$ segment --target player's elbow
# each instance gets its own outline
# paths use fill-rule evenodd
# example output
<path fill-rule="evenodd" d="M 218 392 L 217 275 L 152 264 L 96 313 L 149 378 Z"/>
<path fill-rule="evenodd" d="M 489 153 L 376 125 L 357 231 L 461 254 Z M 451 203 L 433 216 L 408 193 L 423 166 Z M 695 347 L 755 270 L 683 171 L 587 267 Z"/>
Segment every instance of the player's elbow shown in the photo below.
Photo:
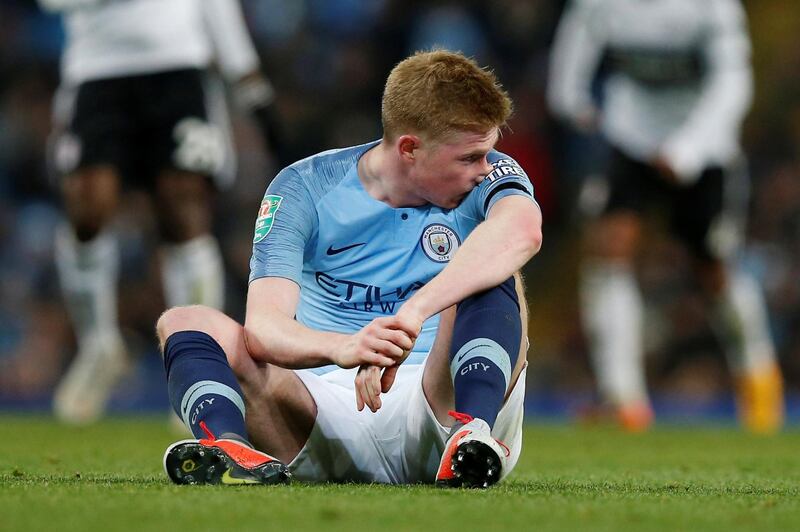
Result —
<path fill-rule="evenodd" d="M 520 250 L 526 257 L 526 261 L 538 253 L 542 246 L 543 238 L 541 219 L 541 215 L 537 208 L 534 212 L 528 212 L 518 220 L 518 232 L 515 241 Z"/>
<path fill-rule="evenodd" d="M 541 224 L 525 228 L 521 231 L 520 240 L 520 246 L 524 255 L 529 259 L 538 253 L 541 248 L 543 239 Z"/>
<path fill-rule="evenodd" d="M 269 332 L 265 335 L 264 327 L 255 327 L 246 320 L 243 330 L 243 338 L 244 346 L 248 355 L 254 360 L 262 362 L 275 363 L 268 354 L 272 351 L 265 345 L 264 338 L 269 336 Z"/>

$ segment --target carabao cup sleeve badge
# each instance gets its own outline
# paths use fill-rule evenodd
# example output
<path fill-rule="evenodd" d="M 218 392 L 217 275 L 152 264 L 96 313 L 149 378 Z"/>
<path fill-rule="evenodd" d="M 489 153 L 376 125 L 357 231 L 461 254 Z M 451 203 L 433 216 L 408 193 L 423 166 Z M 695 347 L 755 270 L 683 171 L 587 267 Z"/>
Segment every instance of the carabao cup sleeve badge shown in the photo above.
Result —
<path fill-rule="evenodd" d="M 282 196 L 274 195 L 266 195 L 262 201 L 255 225 L 255 231 L 253 243 L 261 242 L 269 233 L 273 225 L 274 219 L 282 201 Z"/>
<path fill-rule="evenodd" d="M 426 256 L 431 260 L 435 262 L 449 262 L 451 258 L 458 248 L 460 244 L 458 236 L 453 230 L 446 226 L 441 224 L 432 224 L 425 228 L 421 237 L 420 244 Z"/>

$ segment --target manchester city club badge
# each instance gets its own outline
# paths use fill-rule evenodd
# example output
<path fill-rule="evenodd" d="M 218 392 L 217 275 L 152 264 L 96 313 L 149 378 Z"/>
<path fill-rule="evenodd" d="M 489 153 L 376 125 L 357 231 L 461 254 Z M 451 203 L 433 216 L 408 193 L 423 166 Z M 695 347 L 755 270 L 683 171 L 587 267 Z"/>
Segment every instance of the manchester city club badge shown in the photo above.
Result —
<path fill-rule="evenodd" d="M 441 224 L 433 224 L 426 227 L 421 237 L 421 246 L 426 256 L 434 262 L 449 262 L 453 255 L 460 245 L 460 241 L 457 235 L 453 230 L 446 226 Z"/>

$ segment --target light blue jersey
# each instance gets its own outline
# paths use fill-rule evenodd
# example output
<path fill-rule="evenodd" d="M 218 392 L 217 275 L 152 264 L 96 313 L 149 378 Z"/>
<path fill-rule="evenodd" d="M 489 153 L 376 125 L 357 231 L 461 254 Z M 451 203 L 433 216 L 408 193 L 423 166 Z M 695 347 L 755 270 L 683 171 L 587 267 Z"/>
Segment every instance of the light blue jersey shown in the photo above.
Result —
<path fill-rule="evenodd" d="M 363 145 L 323 152 L 293 164 L 278 174 L 265 194 L 256 224 L 250 277 L 250 281 L 264 277 L 283 277 L 296 282 L 301 288 L 296 320 L 316 330 L 353 334 L 377 317 L 396 314 L 401 305 L 445 267 L 462 242 L 484 218 L 495 202 L 508 195 L 523 195 L 534 201 L 532 184 L 517 162 L 496 150 L 487 156 L 494 169 L 480 185 L 473 189 L 458 207 L 448 210 L 433 206 L 394 208 L 370 196 L 363 187 L 357 172 L 358 159 L 368 150 L 377 145 L 378 141 Z M 432 346 L 439 320 L 438 314 L 426 321 L 406 364 L 420 364 Z M 337 367 L 327 366 L 316 371 L 323 373 Z"/>

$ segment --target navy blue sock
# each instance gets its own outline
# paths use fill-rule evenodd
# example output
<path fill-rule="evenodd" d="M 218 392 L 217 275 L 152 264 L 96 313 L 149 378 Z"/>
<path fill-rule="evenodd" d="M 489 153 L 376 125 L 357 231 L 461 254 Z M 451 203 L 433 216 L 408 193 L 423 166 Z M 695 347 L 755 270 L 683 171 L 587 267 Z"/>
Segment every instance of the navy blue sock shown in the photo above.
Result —
<path fill-rule="evenodd" d="M 164 349 L 164 358 L 170 402 L 174 410 L 198 439 L 208 437 L 199 425 L 202 421 L 215 437 L 222 437 L 246 440 L 247 436 L 244 418 L 245 409 L 242 391 L 220 345 L 208 334 L 197 331 L 179 331 L 168 337 Z"/>
<path fill-rule="evenodd" d="M 450 364 L 454 385 L 456 411 L 482 419 L 492 426 L 502 405 L 518 357 L 522 331 L 519 302 L 516 294 L 514 278 L 512 277 L 499 286 L 472 296 L 458 304 L 451 347 Z"/>

